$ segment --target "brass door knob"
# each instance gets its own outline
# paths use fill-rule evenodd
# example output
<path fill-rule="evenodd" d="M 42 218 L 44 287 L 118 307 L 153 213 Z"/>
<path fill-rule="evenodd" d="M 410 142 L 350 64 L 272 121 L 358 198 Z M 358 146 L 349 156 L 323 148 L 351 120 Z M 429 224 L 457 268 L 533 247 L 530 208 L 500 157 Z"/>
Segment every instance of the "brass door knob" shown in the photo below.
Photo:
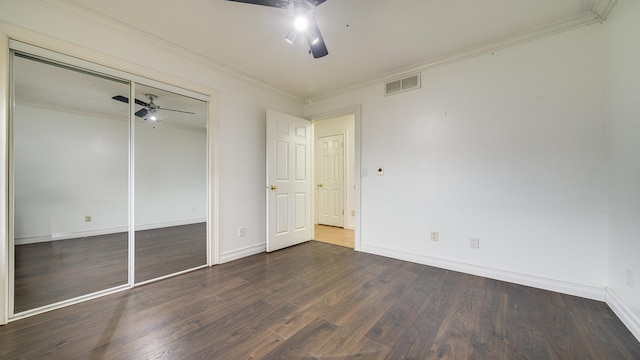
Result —
<path fill-rule="evenodd" d="M 322 188 L 323 186 L 323 184 L 317 184 L 318 189 L 319 188 Z"/>
<path fill-rule="evenodd" d="M 276 185 L 270 185 L 268 188 L 271 190 L 277 190 L 278 188 L 278 186 Z"/>

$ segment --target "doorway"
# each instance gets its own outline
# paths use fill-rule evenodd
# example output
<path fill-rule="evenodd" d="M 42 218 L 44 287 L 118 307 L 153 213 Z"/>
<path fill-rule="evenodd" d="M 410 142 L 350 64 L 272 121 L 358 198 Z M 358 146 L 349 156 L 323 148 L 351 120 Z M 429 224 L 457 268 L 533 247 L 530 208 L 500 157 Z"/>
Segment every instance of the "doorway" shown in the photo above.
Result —
<path fill-rule="evenodd" d="M 354 248 L 355 231 L 355 113 L 351 113 L 325 119 L 314 122 L 314 177 L 315 183 L 314 222 L 314 240 L 347 247 Z"/>

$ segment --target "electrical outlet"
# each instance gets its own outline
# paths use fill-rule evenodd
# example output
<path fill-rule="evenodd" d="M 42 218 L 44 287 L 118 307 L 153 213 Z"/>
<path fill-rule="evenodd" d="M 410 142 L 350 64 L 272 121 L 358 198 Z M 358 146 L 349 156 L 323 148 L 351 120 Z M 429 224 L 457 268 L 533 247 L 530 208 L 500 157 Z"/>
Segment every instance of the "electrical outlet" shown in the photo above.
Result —
<path fill-rule="evenodd" d="M 431 241 L 439 241 L 439 235 L 437 231 L 431 231 L 430 233 L 430 237 Z"/>
<path fill-rule="evenodd" d="M 473 238 L 470 238 L 470 248 L 479 249 L 479 238 L 475 237 L 471 237 Z"/>
<path fill-rule="evenodd" d="M 628 268 L 626 270 L 626 283 L 629 287 L 633 287 L 634 285 L 634 277 L 633 270 L 632 270 Z"/>
<path fill-rule="evenodd" d="M 85 216 L 85 222 L 90 223 L 88 222 L 92 222 L 92 216 Z"/>
<path fill-rule="evenodd" d="M 238 237 L 242 237 L 246 236 L 246 227 L 244 226 L 239 226 L 237 230 Z"/>

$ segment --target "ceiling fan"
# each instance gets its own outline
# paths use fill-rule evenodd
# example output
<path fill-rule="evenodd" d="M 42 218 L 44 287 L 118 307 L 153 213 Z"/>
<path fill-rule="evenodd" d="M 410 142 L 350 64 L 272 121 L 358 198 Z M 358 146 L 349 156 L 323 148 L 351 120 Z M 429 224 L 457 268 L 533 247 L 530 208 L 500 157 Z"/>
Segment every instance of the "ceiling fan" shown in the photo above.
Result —
<path fill-rule="evenodd" d="M 293 29 L 286 35 L 285 40 L 291 44 L 293 44 L 298 34 L 304 34 L 309 45 L 310 51 L 314 58 L 320 58 L 328 55 L 328 51 L 321 34 L 317 23 L 315 19 L 315 8 L 327 0 L 226 0 L 229 1 L 252 4 L 285 9 L 289 12 L 293 20 Z"/>
<path fill-rule="evenodd" d="M 187 111 L 173 109 L 163 108 L 153 102 L 159 97 L 153 94 L 144 94 L 148 101 L 148 103 L 138 99 L 134 99 L 135 103 L 143 107 L 135 113 L 136 116 L 141 118 L 159 123 L 161 120 L 155 115 L 159 110 L 166 111 L 170 111 L 183 113 L 190 114 L 194 115 L 196 113 Z M 129 103 L 129 99 L 123 95 L 112 96 L 112 99 L 126 103 Z"/>

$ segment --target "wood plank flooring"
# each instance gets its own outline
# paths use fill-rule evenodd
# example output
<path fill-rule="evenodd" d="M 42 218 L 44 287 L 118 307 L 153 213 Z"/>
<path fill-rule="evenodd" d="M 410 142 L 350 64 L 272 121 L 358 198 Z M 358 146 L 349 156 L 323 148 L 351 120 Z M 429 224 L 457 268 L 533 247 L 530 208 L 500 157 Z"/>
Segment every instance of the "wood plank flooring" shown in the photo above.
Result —
<path fill-rule="evenodd" d="M 604 303 L 362 253 L 343 247 L 313 241 L 272 253 L 256 255 L 211 268 L 204 269 L 0 326 L 0 359 L 553 359 L 640 359 L 640 344 Z"/>
<path fill-rule="evenodd" d="M 15 246 L 15 313 L 126 284 L 128 280 L 128 233 L 116 233 L 104 235 Z M 206 264 L 206 223 L 195 224 L 153 229 L 136 232 L 136 282 L 147 280 Z"/>
<path fill-rule="evenodd" d="M 322 242 L 336 245 L 343 246 L 353 249 L 354 247 L 354 231 L 338 227 L 324 225 L 314 224 L 314 240 Z"/>

